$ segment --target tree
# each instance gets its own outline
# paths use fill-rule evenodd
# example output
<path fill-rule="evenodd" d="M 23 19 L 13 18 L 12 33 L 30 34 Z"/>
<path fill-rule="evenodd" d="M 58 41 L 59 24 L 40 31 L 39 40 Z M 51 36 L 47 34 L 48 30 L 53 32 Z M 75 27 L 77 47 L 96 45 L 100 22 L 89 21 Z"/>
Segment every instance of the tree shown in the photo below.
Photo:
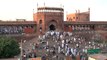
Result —
<path fill-rule="evenodd" d="M 0 36 L 0 58 L 7 58 L 12 57 L 19 54 L 20 52 L 19 45 L 17 41 L 13 38 L 5 36 Z"/>

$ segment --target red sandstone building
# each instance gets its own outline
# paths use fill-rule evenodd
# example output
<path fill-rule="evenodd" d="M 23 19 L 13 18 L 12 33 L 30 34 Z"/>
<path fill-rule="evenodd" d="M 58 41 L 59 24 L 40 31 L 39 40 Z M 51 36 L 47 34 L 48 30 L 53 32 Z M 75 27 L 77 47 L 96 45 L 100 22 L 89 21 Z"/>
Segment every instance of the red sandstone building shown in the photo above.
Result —
<path fill-rule="evenodd" d="M 37 31 L 43 33 L 49 30 L 63 30 L 64 28 L 64 24 L 62 23 L 64 23 L 63 19 L 64 13 L 63 14 L 64 10 L 61 8 L 47 7 L 41 7 L 36 10 L 38 10 L 37 13 L 34 13 L 35 16 L 32 17 L 34 17 L 34 21 L 37 22 Z M 35 19 L 35 17 L 36 17 L 36 18 Z"/>
<path fill-rule="evenodd" d="M 100 22 L 90 21 L 90 10 L 89 10 L 86 12 L 81 12 L 81 13 L 79 12 L 71 14 L 68 14 L 66 18 L 67 18 L 65 22 L 64 19 L 64 10 L 63 8 L 51 7 L 38 7 L 37 9 L 37 13 L 34 13 L 33 16 L 33 20 L 35 21 L 24 21 L 26 20 L 20 21 L 0 21 L 0 34 L 13 34 L 26 33 L 30 34 L 31 33 L 43 33 L 50 30 L 61 31 L 73 32 L 74 31 L 83 31 L 98 30 L 107 30 L 107 22 Z"/>
<path fill-rule="evenodd" d="M 69 14 L 67 15 L 67 19 L 65 20 L 70 21 L 75 21 L 79 22 L 90 21 L 90 9 L 87 9 L 89 10 L 85 12 L 81 12 L 76 10 L 76 13 Z"/>

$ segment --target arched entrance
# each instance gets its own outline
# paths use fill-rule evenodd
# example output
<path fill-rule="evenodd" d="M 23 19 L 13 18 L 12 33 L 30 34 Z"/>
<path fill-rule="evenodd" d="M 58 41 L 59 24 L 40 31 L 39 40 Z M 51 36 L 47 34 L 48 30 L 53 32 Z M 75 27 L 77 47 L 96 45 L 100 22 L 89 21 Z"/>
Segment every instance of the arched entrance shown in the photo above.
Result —
<path fill-rule="evenodd" d="M 50 30 L 54 31 L 56 29 L 55 25 L 51 24 L 49 27 L 49 31 Z"/>

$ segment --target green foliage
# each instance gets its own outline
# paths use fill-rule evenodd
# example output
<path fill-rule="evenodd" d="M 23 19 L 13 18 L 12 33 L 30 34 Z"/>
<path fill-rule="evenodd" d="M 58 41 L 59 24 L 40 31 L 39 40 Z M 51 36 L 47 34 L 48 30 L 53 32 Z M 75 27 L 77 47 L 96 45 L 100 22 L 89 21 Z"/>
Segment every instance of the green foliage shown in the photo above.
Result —
<path fill-rule="evenodd" d="M 17 43 L 16 40 L 13 38 L 4 36 L 0 36 L 0 58 L 7 58 L 12 57 L 19 54 L 20 52 L 18 41 Z"/>

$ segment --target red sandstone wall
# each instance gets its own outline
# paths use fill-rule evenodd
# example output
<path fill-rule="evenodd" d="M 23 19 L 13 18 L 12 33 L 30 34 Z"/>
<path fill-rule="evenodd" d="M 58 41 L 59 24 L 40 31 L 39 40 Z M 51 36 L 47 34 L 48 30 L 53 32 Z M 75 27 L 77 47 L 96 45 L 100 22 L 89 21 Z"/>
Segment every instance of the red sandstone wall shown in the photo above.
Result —
<path fill-rule="evenodd" d="M 89 14 L 78 14 L 77 17 L 78 17 L 77 21 L 89 21 Z"/>
<path fill-rule="evenodd" d="M 24 28 L 24 33 L 34 33 L 34 29 L 32 28 Z"/>
<path fill-rule="evenodd" d="M 34 13 L 33 16 L 33 20 L 36 21 L 37 21 L 37 13 Z"/>

